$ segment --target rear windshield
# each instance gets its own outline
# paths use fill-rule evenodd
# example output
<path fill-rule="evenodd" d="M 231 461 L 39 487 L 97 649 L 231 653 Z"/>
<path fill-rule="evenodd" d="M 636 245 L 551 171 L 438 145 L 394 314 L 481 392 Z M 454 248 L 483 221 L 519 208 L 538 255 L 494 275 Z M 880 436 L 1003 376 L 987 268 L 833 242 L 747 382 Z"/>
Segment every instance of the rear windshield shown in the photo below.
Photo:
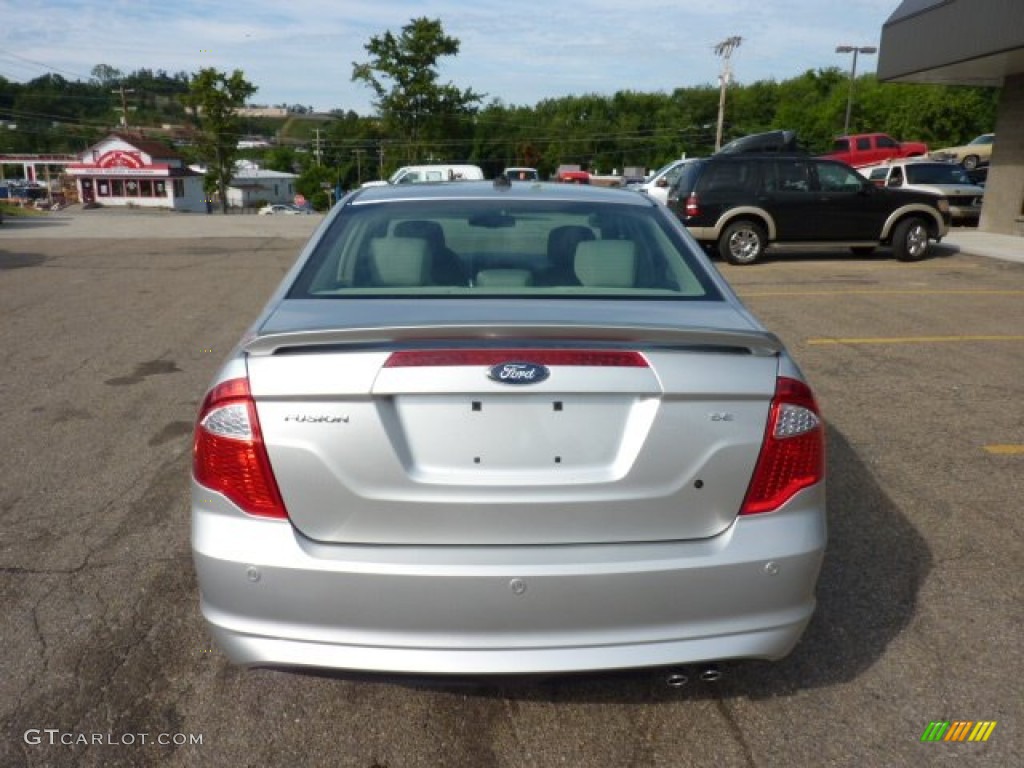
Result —
<path fill-rule="evenodd" d="M 678 197 L 687 197 L 693 190 L 704 166 L 705 162 L 701 160 L 697 160 L 683 165 L 677 178 L 672 185 L 671 190 L 672 194 Z"/>
<path fill-rule="evenodd" d="M 287 295 L 292 299 L 402 296 L 443 297 L 525 296 L 541 298 L 586 296 L 702 300 L 718 300 L 722 298 L 696 254 L 696 248 L 665 220 L 658 210 L 644 206 L 568 202 L 552 200 L 502 201 L 500 207 L 493 201 L 425 200 L 351 204 L 335 219 L 316 247 Z"/>

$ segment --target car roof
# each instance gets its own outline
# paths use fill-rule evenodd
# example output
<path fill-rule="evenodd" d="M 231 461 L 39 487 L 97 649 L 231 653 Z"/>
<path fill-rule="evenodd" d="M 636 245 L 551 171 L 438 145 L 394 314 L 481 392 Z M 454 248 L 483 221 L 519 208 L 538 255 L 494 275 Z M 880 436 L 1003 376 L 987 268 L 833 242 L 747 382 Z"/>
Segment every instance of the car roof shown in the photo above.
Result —
<path fill-rule="evenodd" d="M 532 200 L 573 201 L 627 205 L 649 207 L 657 205 L 656 201 L 622 188 L 540 182 L 528 185 L 510 185 L 492 181 L 457 181 L 453 182 L 425 183 L 408 185 L 359 188 L 348 200 L 348 204 L 355 205 L 375 202 L 456 199 L 467 200 L 510 200 L 525 201 Z"/>
<path fill-rule="evenodd" d="M 898 167 L 912 165 L 930 165 L 956 167 L 962 167 L 956 163 L 952 163 L 947 161 L 931 159 L 926 157 L 910 157 L 906 158 L 894 158 L 858 169 L 864 171 L 872 171 L 881 168 L 885 168 Z"/>

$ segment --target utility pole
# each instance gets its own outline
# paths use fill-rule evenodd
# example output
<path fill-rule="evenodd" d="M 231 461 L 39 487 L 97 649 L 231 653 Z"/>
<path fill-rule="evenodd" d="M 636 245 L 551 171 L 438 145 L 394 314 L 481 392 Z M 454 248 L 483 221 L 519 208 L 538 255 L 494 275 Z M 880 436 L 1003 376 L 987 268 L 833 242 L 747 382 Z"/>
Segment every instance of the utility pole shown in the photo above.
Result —
<path fill-rule="evenodd" d="M 361 185 L 361 159 L 362 155 L 367 151 L 361 148 L 353 149 L 353 154 L 355 155 L 357 164 L 357 186 Z"/>
<path fill-rule="evenodd" d="M 316 163 L 318 167 L 321 165 L 321 149 L 320 128 L 315 128 L 314 154 L 316 159 Z"/>
<path fill-rule="evenodd" d="M 126 89 L 122 83 L 117 90 L 111 90 L 111 93 L 120 94 L 121 100 L 121 108 L 122 112 L 121 119 L 121 124 L 122 128 L 127 129 L 128 125 L 127 120 L 127 110 L 126 95 L 134 93 L 135 89 Z"/>
<path fill-rule="evenodd" d="M 860 46 L 838 45 L 835 50 L 836 53 L 853 53 L 850 75 L 850 79 L 844 125 L 843 135 L 849 135 L 849 128 L 851 116 L 858 53 L 869 54 L 873 54 L 877 52 L 877 48 L 873 46 Z"/>
<path fill-rule="evenodd" d="M 723 133 L 726 90 L 732 78 L 730 59 L 733 52 L 742 43 L 742 38 L 738 36 L 732 36 L 716 45 L 714 49 L 715 54 L 723 58 L 723 66 L 720 78 L 720 95 L 715 146 L 716 152 L 721 148 Z"/>

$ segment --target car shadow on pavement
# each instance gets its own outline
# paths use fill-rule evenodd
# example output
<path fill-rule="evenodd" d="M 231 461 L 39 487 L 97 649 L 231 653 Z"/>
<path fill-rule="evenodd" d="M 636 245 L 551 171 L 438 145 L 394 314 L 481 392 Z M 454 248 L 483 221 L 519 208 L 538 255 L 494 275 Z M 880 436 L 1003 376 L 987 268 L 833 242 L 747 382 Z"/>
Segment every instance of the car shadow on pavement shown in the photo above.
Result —
<path fill-rule="evenodd" d="M 892 265 L 922 263 L 939 259 L 945 259 L 959 255 L 959 250 L 956 246 L 933 242 L 927 254 L 920 262 L 900 262 L 893 254 L 892 249 L 883 245 L 870 254 L 852 254 L 849 249 L 831 249 L 816 247 L 790 247 L 778 250 L 772 249 L 766 252 L 759 263 L 768 264 L 775 262 L 782 263 L 798 263 L 803 261 L 824 262 L 844 262 L 860 264 L 888 264 Z"/>
<path fill-rule="evenodd" d="M 512 699 L 556 701 L 608 701 L 634 703 L 667 699 L 740 697 L 762 699 L 788 695 L 804 690 L 848 683 L 872 666 L 914 617 L 918 593 L 931 568 L 933 559 L 925 540 L 884 491 L 858 453 L 836 429 L 828 427 L 828 509 L 829 541 L 817 589 L 818 605 L 808 629 L 792 654 L 779 662 L 741 661 L 717 664 L 722 678 L 711 684 L 699 679 L 708 664 L 637 672 L 517 681 L 479 687 L 475 693 Z M 683 673 L 689 680 L 681 687 L 671 687 L 667 681 L 672 673 Z"/>
<path fill-rule="evenodd" d="M 49 260 L 50 257 L 44 254 L 36 253 L 23 253 L 9 252 L 0 248 L 0 271 L 7 270 L 39 266 Z"/>

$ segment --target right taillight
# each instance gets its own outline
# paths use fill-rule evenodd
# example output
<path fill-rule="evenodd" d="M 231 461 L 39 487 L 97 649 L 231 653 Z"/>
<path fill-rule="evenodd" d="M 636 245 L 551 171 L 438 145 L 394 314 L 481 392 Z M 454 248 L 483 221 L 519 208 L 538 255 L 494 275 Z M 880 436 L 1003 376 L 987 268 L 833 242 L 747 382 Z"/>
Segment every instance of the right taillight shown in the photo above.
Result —
<path fill-rule="evenodd" d="M 691 217 L 697 216 L 700 212 L 697 195 L 695 194 L 690 194 L 687 198 L 685 204 L 685 212 L 686 216 Z"/>
<path fill-rule="evenodd" d="M 804 382 L 786 377 L 778 377 L 763 443 L 747 493 L 740 511 L 741 516 L 776 510 L 802 489 L 820 482 L 823 478 L 825 461 L 824 428 L 816 402 L 810 389 Z"/>
<path fill-rule="evenodd" d="M 220 383 L 212 389 L 203 402 L 196 424 L 193 447 L 193 474 L 199 484 L 223 494 L 248 514 L 273 518 L 287 518 L 287 513 L 276 483 L 262 438 L 254 402 L 246 378 L 237 378 Z"/>

